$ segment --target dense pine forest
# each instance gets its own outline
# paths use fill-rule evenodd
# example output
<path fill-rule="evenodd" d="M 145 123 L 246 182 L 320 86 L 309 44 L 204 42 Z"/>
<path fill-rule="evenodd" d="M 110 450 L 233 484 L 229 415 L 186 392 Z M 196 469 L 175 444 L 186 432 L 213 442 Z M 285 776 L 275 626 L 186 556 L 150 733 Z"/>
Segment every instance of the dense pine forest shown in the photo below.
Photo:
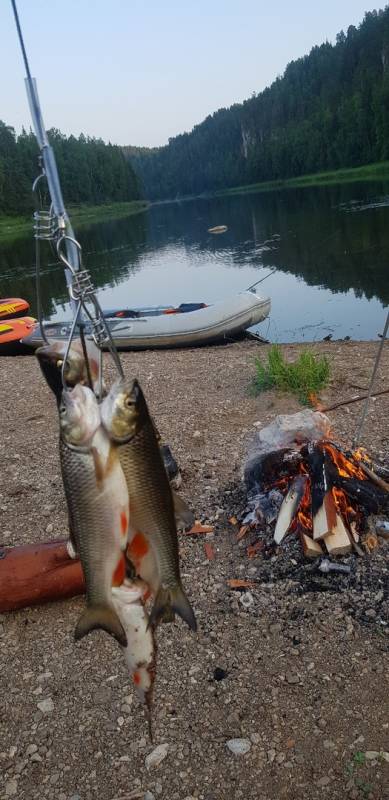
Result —
<path fill-rule="evenodd" d="M 138 181 L 131 166 L 120 147 L 107 144 L 100 140 L 88 138 L 82 135 L 77 138 L 73 136 L 67 137 L 57 130 L 50 130 L 48 135 L 55 152 L 65 200 L 67 204 L 89 203 L 97 205 L 108 202 L 136 200 L 139 196 Z M 38 172 L 38 149 L 35 137 L 31 132 L 16 136 L 14 130 L 0 120 L 0 214 L 23 214 L 31 212 L 33 206 L 31 194 L 31 185 Z"/>
<path fill-rule="evenodd" d="M 268 88 L 244 102 L 218 111 L 198 125 L 190 132 L 172 138 L 165 147 L 149 149 L 128 147 L 124 149 L 142 182 L 144 194 L 149 198 L 173 198 L 263 181 L 283 179 L 304 174 L 383 161 L 389 158 L 389 6 L 384 10 L 367 13 L 358 28 L 350 26 L 346 33 L 340 31 L 334 46 L 327 42 L 313 48 L 309 54 L 289 64 L 284 73 Z"/>

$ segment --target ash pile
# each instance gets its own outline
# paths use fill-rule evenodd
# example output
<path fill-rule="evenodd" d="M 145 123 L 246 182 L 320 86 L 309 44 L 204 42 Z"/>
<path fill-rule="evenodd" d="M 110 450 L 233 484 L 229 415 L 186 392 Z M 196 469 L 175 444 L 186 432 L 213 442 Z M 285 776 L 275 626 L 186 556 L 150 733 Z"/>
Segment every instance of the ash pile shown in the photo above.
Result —
<path fill-rule="evenodd" d="M 244 479 L 247 492 L 245 507 L 239 515 L 239 520 L 232 518 L 237 527 L 237 540 L 247 543 L 247 556 L 254 557 L 261 554 L 267 559 L 298 539 L 306 559 L 319 559 L 318 565 L 321 572 L 350 571 L 347 563 L 339 563 L 339 556 L 347 556 L 352 553 L 362 556 L 379 547 L 381 540 L 389 537 L 389 523 L 386 519 L 389 495 L 388 471 L 374 467 L 364 450 L 348 451 L 332 437 L 329 420 L 322 412 L 305 410 L 292 415 L 280 415 L 268 426 L 258 431 L 252 443 L 244 471 Z"/>

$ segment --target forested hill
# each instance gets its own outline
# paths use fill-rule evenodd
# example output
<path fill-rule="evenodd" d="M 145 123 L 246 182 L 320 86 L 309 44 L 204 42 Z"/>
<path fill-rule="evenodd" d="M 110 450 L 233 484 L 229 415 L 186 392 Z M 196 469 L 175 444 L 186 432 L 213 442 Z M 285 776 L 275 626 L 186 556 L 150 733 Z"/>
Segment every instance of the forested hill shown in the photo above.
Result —
<path fill-rule="evenodd" d="M 137 177 L 120 147 L 104 143 L 102 140 L 88 138 L 83 135 L 67 137 L 55 129 L 48 132 L 50 142 L 54 149 L 66 204 L 90 203 L 96 205 L 108 202 L 136 200 L 139 196 L 139 189 Z M 31 212 L 33 206 L 31 194 L 32 183 L 38 172 L 38 149 L 35 137 L 32 133 L 23 132 L 20 136 L 16 136 L 14 130 L 0 120 L 0 214 L 23 214 Z"/>
<path fill-rule="evenodd" d="M 168 145 L 159 149 L 125 148 L 126 153 L 142 181 L 147 198 L 172 198 L 262 181 L 273 180 L 342 167 L 364 164 L 389 159 L 389 5 L 382 11 L 367 13 L 358 28 L 352 26 L 338 35 L 335 46 L 327 43 L 314 47 L 308 55 L 290 63 L 281 77 L 259 94 L 228 109 L 221 109 L 207 118 L 190 132 L 171 139 Z"/>

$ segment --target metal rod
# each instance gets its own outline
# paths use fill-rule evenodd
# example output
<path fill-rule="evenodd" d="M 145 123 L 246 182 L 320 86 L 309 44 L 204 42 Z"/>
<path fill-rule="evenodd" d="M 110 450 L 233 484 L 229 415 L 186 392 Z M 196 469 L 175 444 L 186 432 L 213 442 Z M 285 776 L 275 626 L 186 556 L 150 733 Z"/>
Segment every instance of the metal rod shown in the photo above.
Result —
<path fill-rule="evenodd" d="M 389 311 L 388 311 L 384 328 L 378 350 L 370 382 L 366 399 L 360 418 L 353 441 L 353 449 L 359 444 L 362 431 L 366 418 L 371 397 L 373 393 L 373 388 L 385 341 L 387 336 L 389 325 Z"/>
<path fill-rule="evenodd" d="M 257 285 L 261 283 L 276 272 L 276 269 L 274 268 L 266 275 L 247 288 L 246 291 L 252 291 Z"/>

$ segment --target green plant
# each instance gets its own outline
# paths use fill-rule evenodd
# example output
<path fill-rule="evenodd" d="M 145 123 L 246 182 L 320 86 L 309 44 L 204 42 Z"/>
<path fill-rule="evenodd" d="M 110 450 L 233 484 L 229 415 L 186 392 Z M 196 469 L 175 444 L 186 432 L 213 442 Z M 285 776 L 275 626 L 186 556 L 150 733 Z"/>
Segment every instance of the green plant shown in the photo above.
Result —
<path fill-rule="evenodd" d="M 279 346 L 274 344 L 268 352 L 267 363 L 262 363 L 259 358 L 255 359 L 256 374 L 253 381 L 253 392 L 256 394 L 274 387 L 284 391 L 289 391 L 296 395 L 304 405 L 311 405 L 313 397 L 321 390 L 328 385 L 330 374 L 330 367 L 327 357 L 317 357 L 310 351 L 302 352 L 295 362 L 286 362 Z"/>

